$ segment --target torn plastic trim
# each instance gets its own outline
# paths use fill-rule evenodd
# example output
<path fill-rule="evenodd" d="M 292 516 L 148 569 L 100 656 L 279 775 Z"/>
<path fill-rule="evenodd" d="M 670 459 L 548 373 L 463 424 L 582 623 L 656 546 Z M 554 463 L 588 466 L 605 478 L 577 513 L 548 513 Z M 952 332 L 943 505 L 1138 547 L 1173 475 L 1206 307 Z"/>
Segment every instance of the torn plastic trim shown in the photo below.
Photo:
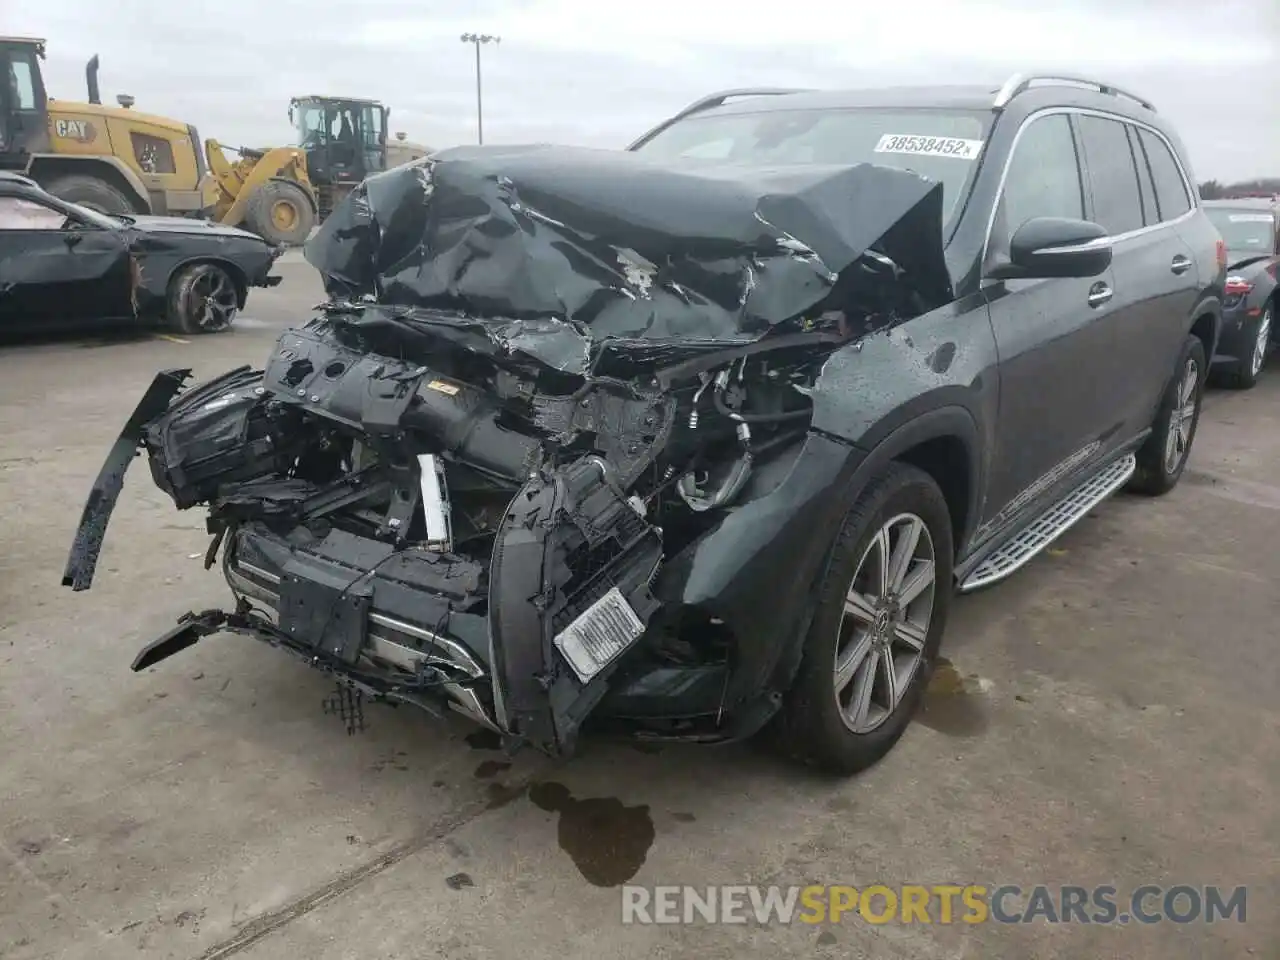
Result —
<path fill-rule="evenodd" d="M 544 471 L 525 485 L 513 500 L 495 542 L 490 561 L 489 588 L 489 631 L 496 700 L 500 696 L 503 720 L 509 732 L 551 755 L 565 755 L 573 751 L 581 725 L 608 691 L 608 681 L 628 651 L 635 647 L 659 605 L 649 588 L 662 563 L 662 532 L 642 518 L 624 492 L 612 484 L 598 457 L 586 457 L 558 471 Z M 584 680 L 566 658 L 566 634 L 576 628 L 592 631 L 607 654 L 597 670 Z M 597 602 L 612 594 L 614 606 L 625 605 L 627 612 L 622 618 Z M 597 621 L 592 614 L 602 609 L 606 614 Z"/>
<path fill-rule="evenodd" d="M 61 583 L 79 592 L 90 588 L 110 518 L 122 489 L 125 475 L 143 441 L 146 426 L 164 413 L 193 372 L 188 368 L 163 370 L 156 375 L 131 414 L 101 467 L 82 512 L 64 571 Z"/>

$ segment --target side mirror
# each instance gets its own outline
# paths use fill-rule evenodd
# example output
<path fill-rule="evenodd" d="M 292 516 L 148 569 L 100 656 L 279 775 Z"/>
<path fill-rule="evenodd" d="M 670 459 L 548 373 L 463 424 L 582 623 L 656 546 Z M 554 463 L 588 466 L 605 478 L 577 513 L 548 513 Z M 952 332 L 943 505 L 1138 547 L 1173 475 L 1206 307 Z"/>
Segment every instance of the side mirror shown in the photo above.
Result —
<path fill-rule="evenodd" d="M 1112 262 L 1113 248 L 1108 232 L 1099 224 L 1084 220 L 1042 217 L 1027 220 L 1014 233 L 1010 243 L 1008 260 L 994 265 L 987 270 L 986 277 L 993 279 L 1064 278 L 1087 278 L 1097 276 L 1106 270 Z"/>

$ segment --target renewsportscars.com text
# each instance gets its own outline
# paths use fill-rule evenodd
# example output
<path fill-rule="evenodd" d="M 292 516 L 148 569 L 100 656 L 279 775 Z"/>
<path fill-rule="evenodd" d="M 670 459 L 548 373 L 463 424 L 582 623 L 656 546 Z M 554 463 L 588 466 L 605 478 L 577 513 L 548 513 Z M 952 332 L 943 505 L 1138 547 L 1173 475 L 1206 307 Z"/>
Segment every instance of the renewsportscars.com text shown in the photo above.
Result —
<path fill-rule="evenodd" d="M 623 924 L 689 924 L 698 923 L 819 924 L 855 920 L 868 923 L 1005 924 L 1049 923 L 1124 924 L 1246 922 L 1247 887 L 1172 885 L 1141 885 L 1124 894 L 1114 886 L 1036 885 L 1028 888 L 1015 885 L 918 885 L 853 887 L 844 885 L 776 886 L 729 885 L 708 887 L 627 885 L 621 888 Z"/>

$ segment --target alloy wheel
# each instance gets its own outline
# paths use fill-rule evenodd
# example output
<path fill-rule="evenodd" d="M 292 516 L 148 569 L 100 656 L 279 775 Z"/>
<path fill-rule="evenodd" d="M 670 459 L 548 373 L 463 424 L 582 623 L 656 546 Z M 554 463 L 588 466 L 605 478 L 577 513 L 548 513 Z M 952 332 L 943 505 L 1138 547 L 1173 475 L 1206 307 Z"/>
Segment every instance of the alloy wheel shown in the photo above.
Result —
<path fill-rule="evenodd" d="M 1254 347 L 1251 359 L 1251 375 L 1255 377 L 1260 372 L 1265 361 L 1270 339 L 1270 331 L 1272 316 L 1272 309 L 1269 305 L 1265 310 L 1260 319 Z"/>
<path fill-rule="evenodd" d="M 1174 407 L 1171 413 L 1165 444 L 1165 471 L 1170 474 L 1176 473 L 1189 449 L 1198 401 L 1199 379 L 1199 369 L 1194 357 L 1188 357 L 1178 384 Z"/>
<path fill-rule="evenodd" d="M 892 518 L 881 527 L 863 552 L 848 590 L 838 630 L 834 668 L 834 693 L 843 722 L 853 733 L 864 734 L 878 728 L 896 710 L 924 662 L 926 640 L 933 611 L 936 584 L 934 540 L 922 518 L 906 512 Z"/>
<path fill-rule="evenodd" d="M 188 301 L 188 307 L 199 328 L 208 332 L 220 331 L 231 325 L 238 308 L 238 300 L 235 287 L 225 272 L 217 267 L 210 266 L 203 269 L 191 285 Z"/>

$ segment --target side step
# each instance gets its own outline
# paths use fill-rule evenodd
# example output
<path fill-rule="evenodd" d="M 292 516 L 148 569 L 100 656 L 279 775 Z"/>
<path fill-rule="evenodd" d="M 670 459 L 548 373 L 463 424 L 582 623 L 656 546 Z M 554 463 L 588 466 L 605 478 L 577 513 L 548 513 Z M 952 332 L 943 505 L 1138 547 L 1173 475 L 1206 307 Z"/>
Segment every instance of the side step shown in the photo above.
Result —
<path fill-rule="evenodd" d="M 1004 579 L 1020 568 L 1048 546 L 1098 504 L 1114 493 L 1128 481 L 1136 469 L 1136 457 L 1129 454 L 1110 464 L 1075 488 L 1041 515 L 1029 526 L 1001 545 L 971 572 L 958 588 L 962 592 L 969 592 Z"/>

